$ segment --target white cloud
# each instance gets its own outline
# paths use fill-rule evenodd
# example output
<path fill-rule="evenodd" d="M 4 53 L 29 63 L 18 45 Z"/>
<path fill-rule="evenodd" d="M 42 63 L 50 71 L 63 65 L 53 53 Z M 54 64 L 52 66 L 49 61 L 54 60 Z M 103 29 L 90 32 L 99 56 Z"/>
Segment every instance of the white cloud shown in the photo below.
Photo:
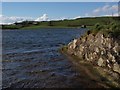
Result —
<path fill-rule="evenodd" d="M 97 13 L 101 11 L 101 10 L 102 9 L 98 8 L 94 10 L 93 9 L 93 13 Z"/>
<path fill-rule="evenodd" d="M 104 13 L 108 13 L 109 12 L 110 13 L 119 11 L 118 10 L 118 5 L 112 5 L 114 6 L 106 5 L 105 6 L 97 8 L 94 10 L 93 11 L 94 16 L 96 14 Z"/>
<path fill-rule="evenodd" d="M 86 17 L 92 17 L 105 16 L 118 16 L 118 5 L 111 5 L 107 4 L 102 7 L 99 7 L 95 9 L 90 13 L 86 13 L 85 16 Z"/>
<path fill-rule="evenodd" d="M 74 19 L 81 18 L 81 16 L 76 16 L 78 17 L 72 18 Z"/>
<path fill-rule="evenodd" d="M 109 9 L 112 10 L 118 11 L 118 5 L 114 5 Z"/>
<path fill-rule="evenodd" d="M 11 16 L 11 17 L 0 15 L 0 24 L 12 24 L 16 22 L 21 22 L 27 20 L 33 20 L 33 18 L 29 17 L 23 17 Z"/>
<path fill-rule="evenodd" d="M 118 13 L 114 13 L 113 16 L 119 16 Z"/>
<path fill-rule="evenodd" d="M 56 20 L 54 21 L 61 20 L 65 20 L 65 19 L 69 20 L 74 19 L 81 18 L 81 16 L 75 16 L 77 17 L 72 18 L 74 17 L 63 17 L 55 19 L 50 19 L 52 20 Z"/>
<path fill-rule="evenodd" d="M 47 14 L 42 14 L 44 15 L 40 17 L 35 20 L 36 21 L 48 21 L 48 19 L 49 19 Z"/>
<path fill-rule="evenodd" d="M 102 7 L 101 10 L 102 11 L 106 12 L 107 11 L 111 8 L 110 5 L 106 5 Z"/>

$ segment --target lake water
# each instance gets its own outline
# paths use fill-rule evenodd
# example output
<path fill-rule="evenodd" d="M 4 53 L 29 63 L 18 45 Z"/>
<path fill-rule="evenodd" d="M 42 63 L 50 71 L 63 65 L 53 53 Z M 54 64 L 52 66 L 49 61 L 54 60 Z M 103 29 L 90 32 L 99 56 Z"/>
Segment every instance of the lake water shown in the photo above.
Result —
<path fill-rule="evenodd" d="M 39 30 L 4 30 L 3 33 L 3 88 L 11 87 L 12 88 L 53 88 L 51 87 L 59 88 L 63 88 L 68 87 L 66 88 L 75 87 L 82 87 L 81 85 L 76 79 L 80 73 L 77 71 L 75 67 L 65 56 L 58 52 L 58 49 L 62 46 L 69 43 L 71 41 L 75 38 L 77 38 L 85 32 L 85 29 L 41 29 Z"/>

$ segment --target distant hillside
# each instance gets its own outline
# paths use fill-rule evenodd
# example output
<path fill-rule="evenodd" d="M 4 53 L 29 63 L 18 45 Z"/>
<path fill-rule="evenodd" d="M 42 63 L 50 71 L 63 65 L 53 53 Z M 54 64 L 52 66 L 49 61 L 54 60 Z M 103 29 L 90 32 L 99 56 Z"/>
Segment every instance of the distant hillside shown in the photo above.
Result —
<path fill-rule="evenodd" d="M 97 23 L 105 25 L 110 24 L 108 23 L 115 21 L 113 22 L 120 23 L 120 18 L 118 17 L 92 17 L 90 18 L 81 18 L 70 20 L 64 19 L 66 20 L 52 21 L 44 21 L 40 22 L 32 21 L 24 21 L 20 23 L 15 23 L 12 25 L 2 25 L 2 29 L 22 29 L 20 28 L 24 29 L 37 28 L 58 28 L 56 27 L 61 28 L 67 28 L 71 27 L 69 28 L 74 27 L 82 27 L 80 26 L 84 25 L 88 27 L 89 27 L 93 26 Z"/>

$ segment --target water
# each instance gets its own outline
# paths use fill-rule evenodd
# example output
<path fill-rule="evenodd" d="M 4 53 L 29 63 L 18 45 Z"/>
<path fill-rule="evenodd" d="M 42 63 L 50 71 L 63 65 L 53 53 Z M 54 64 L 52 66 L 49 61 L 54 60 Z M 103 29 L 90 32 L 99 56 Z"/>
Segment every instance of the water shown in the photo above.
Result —
<path fill-rule="evenodd" d="M 11 87 L 12 88 L 50 88 L 54 87 L 57 88 L 62 87 L 60 88 L 71 87 L 81 87 L 81 84 L 76 80 L 75 79 L 80 73 L 76 71 L 75 67 L 74 66 L 65 56 L 58 52 L 58 49 L 62 46 L 69 43 L 71 41 L 75 38 L 81 37 L 80 36 L 86 31 L 83 29 L 41 29 L 39 30 L 4 30 L 3 33 L 3 88 Z"/>

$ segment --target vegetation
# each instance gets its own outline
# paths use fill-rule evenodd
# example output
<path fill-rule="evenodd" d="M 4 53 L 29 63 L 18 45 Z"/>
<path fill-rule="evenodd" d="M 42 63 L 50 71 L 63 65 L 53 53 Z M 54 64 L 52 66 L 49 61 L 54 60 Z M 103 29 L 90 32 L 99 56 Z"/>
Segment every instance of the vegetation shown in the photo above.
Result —
<path fill-rule="evenodd" d="M 105 36 L 110 35 L 116 37 L 119 35 L 120 35 L 120 19 L 119 21 L 120 18 L 118 17 L 118 20 L 117 20 L 113 18 L 109 18 L 109 21 L 111 21 L 106 24 L 102 23 L 96 23 L 92 28 L 91 26 L 90 30 L 88 30 L 86 34 L 89 35 L 91 33 L 93 33 L 95 35 L 99 32 L 105 35 Z"/>
<path fill-rule="evenodd" d="M 35 28 L 33 29 L 40 28 L 79 28 L 83 25 L 86 25 L 87 28 L 91 28 L 91 30 L 96 23 L 96 29 L 101 30 L 101 27 L 102 29 L 105 24 L 105 26 L 108 25 L 111 21 L 115 20 L 113 21 L 118 22 L 120 21 L 119 18 L 120 17 L 93 17 L 91 18 L 81 18 L 69 20 L 65 19 L 66 20 L 52 21 L 44 21 L 40 22 L 32 21 L 24 21 L 20 23 L 14 23 L 14 25 L 3 25 L 3 27 L 1 28 L 6 29 L 31 29 Z M 114 24 L 113 27 L 115 28 Z M 102 27 L 100 26 L 103 25 Z"/>

